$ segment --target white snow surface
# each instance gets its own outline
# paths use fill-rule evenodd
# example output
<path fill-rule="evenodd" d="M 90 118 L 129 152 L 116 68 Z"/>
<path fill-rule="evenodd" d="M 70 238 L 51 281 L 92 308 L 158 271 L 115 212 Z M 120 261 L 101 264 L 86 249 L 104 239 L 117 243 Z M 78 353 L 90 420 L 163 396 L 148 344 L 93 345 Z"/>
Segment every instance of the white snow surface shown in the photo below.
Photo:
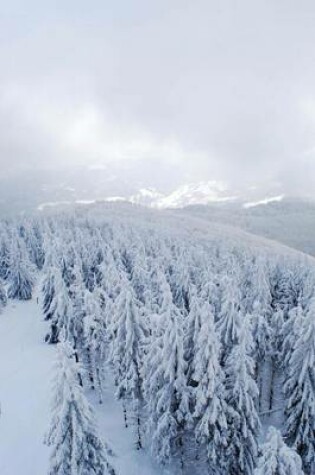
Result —
<path fill-rule="evenodd" d="M 8 306 L 0 316 L 0 402 L 1 406 L 0 427 L 0 475 L 45 475 L 48 471 L 49 448 L 43 444 L 44 436 L 49 424 L 50 410 L 51 371 L 54 348 L 44 343 L 45 327 L 39 306 L 34 301 L 22 302 L 9 301 Z"/>
<path fill-rule="evenodd" d="M 248 202 L 243 205 L 244 208 L 250 208 L 263 205 L 267 205 L 267 204 L 275 202 L 279 202 L 283 200 L 285 196 L 283 193 L 282 195 L 280 195 L 268 198 L 263 199 L 259 201 L 252 202 Z"/>
<path fill-rule="evenodd" d="M 0 316 L 0 402 L 1 406 L 0 425 L 0 475 L 44 475 L 48 473 L 50 449 L 43 443 L 50 424 L 51 406 L 52 373 L 56 346 L 45 344 L 44 339 L 48 325 L 43 320 L 41 305 L 36 304 L 36 293 L 34 299 L 28 302 L 10 301 Z M 135 439 L 131 429 L 125 429 L 121 404 L 115 400 L 113 384 L 109 376 L 105 391 L 103 405 L 97 404 L 95 395 L 90 393 L 90 399 L 94 406 L 100 435 L 115 453 L 111 461 L 118 475 L 161 475 L 169 472 L 157 467 L 151 458 L 145 451 L 137 452 L 134 443 Z"/>
<path fill-rule="evenodd" d="M 137 451 L 135 446 L 136 436 L 132 428 L 126 429 L 124 425 L 122 405 L 113 396 L 113 384 L 110 376 L 107 387 L 104 388 L 104 401 L 100 406 L 94 393 L 90 394 L 90 399 L 93 403 L 97 420 L 98 427 L 102 440 L 106 442 L 113 451 L 114 455 L 110 461 L 116 470 L 117 475 L 174 475 L 170 467 L 164 470 L 155 464 L 153 460 L 145 450 Z"/>

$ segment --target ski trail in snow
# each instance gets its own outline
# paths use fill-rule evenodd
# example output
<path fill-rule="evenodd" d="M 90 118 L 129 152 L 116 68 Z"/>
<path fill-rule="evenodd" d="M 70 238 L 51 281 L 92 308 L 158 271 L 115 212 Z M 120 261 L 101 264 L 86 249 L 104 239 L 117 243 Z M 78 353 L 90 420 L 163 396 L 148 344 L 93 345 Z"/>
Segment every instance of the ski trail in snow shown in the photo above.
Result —
<path fill-rule="evenodd" d="M 54 357 L 54 348 L 44 343 L 45 331 L 47 327 L 42 315 L 40 306 L 36 304 L 36 298 L 28 302 L 9 301 L 8 305 L 0 316 L 0 402 L 1 406 L 0 425 L 0 475 L 44 475 L 48 473 L 49 455 L 50 449 L 43 444 L 45 434 L 49 427 L 51 394 L 51 370 Z"/>

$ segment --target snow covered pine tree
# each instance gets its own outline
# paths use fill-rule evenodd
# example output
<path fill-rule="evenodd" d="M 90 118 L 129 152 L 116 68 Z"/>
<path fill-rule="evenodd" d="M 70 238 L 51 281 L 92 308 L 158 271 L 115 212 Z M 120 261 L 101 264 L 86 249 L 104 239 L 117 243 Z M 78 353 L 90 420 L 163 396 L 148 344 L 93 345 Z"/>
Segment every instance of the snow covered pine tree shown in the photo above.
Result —
<path fill-rule="evenodd" d="M 199 308 L 198 315 L 194 316 L 200 320 L 200 327 L 196 337 L 193 361 L 193 379 L 197 386 L 193 389 L 194 403 L 194 417 L 197 422 L 195 430 L 197 442 L 205 444 L 208 460 L 211 467 L 223 468 L 225 455 L 224 450 L 227 444 L 226 436 L 227 434 L 227 415 L 223 382 L 224 375 L 220 365 L 220 358 L 221 346 L 215 328 L 213 312 L 210 304 L 206 302 Z"/>
<path fill-rule="evenodd" d="M 71 346 L 67 343 L 59 343 L 56 366 L 56 377 L 54 390 L 53 411 L 51 426 L 47 438 L 47 444 L 52 446 L 49 475 L 116 475 L 108 460 L 109 451 L 105 447 L 97 434 L 92 410 L 84 395 L 83 390 L 79 383 L 78 373 L 82 370 L 80 365 L 75 362 Z"/>
<path fill-rule="evenodd" d="M 34 267 L 30 262 L 24 241 L 15 234 L 10 250 L 9 258 L 8 283 L 9 283 L 8 290 L 8 297 L 10 298 L 22 300 L 28 300 L 32 298 L 32 292 L 34 284 Z"/>
<path fill-rule="evenodd" d="M 315 471 L 315 296 L 311 300 L 307 314 L 303 319 L 290 357 L 288 361 L 288 374 L 284 387 L 287 398 L 286 411 L 286 435 L 291 444 L 295 447 L 302 458 L 304 470 L 307 474 L 313 475 Z"/>
<path fill-rule="evenodd" d="M 254 473 L 256 475 L 303 475 L 304 473 L 302 469 L 302 462 L 299 456 L 294 449 L 288 447 L 283 440 L 280 432 L 273 427 L 270 427 L 267 435 L 266 442 L 262 445 L 260 450 L 261 454 L 258 461 L 258 465 Z"/>

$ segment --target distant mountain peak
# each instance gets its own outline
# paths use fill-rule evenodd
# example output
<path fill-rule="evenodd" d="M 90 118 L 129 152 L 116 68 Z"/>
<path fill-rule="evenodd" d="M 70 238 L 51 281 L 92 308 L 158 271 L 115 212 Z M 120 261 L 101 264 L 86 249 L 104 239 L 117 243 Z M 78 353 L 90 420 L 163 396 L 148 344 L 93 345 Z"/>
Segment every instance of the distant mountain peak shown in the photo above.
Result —
<path fill-rule="evenodd" d="M 209 204 L 214 202 L 231 201 L 237 198 L 229 195 L 227 186 L 223 183 L 212 180 L 213 181 L 205 181 L 196 183 L 184 184 L 168 194 L 164 194 L 153 188 L 144 188 L 139 190 L 139 192 L 130 197 L 129 200 L 133 203 L 160 209 L 169 208 L 178 208 L 198 204 Z"/>
<path fill-rule="evenodd" d="M 250 208 L 269 204 L 273 202 L 279 202 L 283 200 L 285 196 L 284 194 L 276 196 L 275 196 L 262 199 L 258 201 L 244 203 L 243 206 L 245 208 Z"/>

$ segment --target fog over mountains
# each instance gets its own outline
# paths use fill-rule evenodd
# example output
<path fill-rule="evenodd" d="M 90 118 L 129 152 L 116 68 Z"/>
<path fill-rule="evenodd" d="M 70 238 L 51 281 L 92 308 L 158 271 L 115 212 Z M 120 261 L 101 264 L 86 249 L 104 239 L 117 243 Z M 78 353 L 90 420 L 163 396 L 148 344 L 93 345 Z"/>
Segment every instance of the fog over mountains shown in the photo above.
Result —
<path fill-rule="evenodd" d="M 307 253 L 315 255 L 315 201 L 307 198 L 302 199 L 287 195 L 279 184 L 270 184 L 269 188 L 256 186 L 245 188 L 232 187 L 214 180 L 180 184 L 174 188 L 169 183 L 159 184 L 153 174 L 150 183 L 138 177 L 130 175 L 130 168 L 124 171 L 112 168 L 95 168 L 83 170 L 76 168 L 55 172 L 46 172 L 39 170 L 35 172 L 8 175 L 0 180 L 0 211 L 5 216 L 68 207 L 73 205 L 86 206 L 109 201 L 115 202 L 125 201 L 137 205 L 159 209 L 169 209 L 173 212 L 192 215 L 205 220 L 227 224 L 278 241 Z"/>
<path fill-rule="evenodd" d="M 78 167 L 49 170 L 39 169 L 8 173 L 0 175 L 0 210 L 4 213 L 31 211 L 46 203 L 75 202 L 88 202 L 96 200 L 119 199 L 125 199 L 134 203 L 157 208 L 175 208 L 198 204 L 207 204 L 215 202 L 234 202 L 251 203 L 284 195 L 284 189 L 279 183 L 275 182 L 260 184 L 254 183 L 244 186 L 236 182 L 232 184 L 212 178 L 197 181 L 188 176 L 184 178 L 171 166 L 163 171 L 163 179 L 160 178 L 161 166 L 157 171 L 153 167 L 150 174 L 144 168 L 141 174 L 136 167 L 112 163 L 110 166 L 98 167 Z"/>

